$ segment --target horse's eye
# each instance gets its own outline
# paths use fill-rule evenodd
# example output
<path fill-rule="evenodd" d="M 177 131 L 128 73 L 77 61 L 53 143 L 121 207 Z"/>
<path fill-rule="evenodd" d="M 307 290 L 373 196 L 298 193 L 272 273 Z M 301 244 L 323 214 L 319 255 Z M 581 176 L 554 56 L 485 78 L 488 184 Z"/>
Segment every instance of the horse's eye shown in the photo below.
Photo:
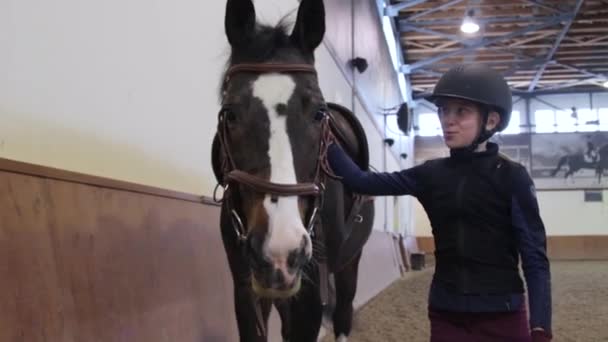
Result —
<path fill-rule="evenodd" d="M 319 108 L 321 109 L 318 109 L 315 115 L 315 121 L 320 121 L 325 117 L 326 113 L 324 109 L 323 108 Z"/>
<path fill-rule="evenodd" d="M 226 109 L 224 114 L 227 121 L 231 123 L 235 121 L 236 121 L 236 115 L 232 110 L 228 109 Z"/>

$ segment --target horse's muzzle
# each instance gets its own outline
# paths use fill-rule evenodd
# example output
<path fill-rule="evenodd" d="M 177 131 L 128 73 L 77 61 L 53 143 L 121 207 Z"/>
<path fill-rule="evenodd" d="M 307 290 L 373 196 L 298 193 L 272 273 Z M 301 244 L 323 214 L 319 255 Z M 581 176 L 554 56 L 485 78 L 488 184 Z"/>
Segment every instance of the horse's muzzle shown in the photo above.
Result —
<path fill-rule="evenodd" d="M 255 294 L 260 297 L 264 298 L 281 299 L 289 298 L 297 294 L 301 287 L 301 271 L 298 271 L 293 281 L 289 284 L 284 281 L 282 283 L 278 283 L 270 284 L 270 286 L 259 281 L 255 275 L 252 276 L 252 288 Z"/>

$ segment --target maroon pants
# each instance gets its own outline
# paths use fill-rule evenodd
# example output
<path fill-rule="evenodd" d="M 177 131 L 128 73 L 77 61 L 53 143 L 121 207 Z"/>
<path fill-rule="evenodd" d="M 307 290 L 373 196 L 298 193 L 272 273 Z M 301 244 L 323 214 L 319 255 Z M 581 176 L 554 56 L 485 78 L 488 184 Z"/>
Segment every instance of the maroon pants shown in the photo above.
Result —
<path fill-rule="evenodd" d="M 498 313 L 461 313 L 438 311 L 429 309 L 429 315 L 431 326 L 431 342 L 531 342 L 530 332 L 525 309 L 516 312 Z"/>

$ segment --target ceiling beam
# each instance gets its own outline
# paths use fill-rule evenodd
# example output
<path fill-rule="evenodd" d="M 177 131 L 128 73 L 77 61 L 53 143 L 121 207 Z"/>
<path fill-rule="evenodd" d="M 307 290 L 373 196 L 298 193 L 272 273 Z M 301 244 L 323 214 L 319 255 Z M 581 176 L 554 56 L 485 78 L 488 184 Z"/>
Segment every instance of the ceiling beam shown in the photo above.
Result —
<path fill-rule="evenodd" d="M 606 78 L 606 75 L 603 75 L 591 72 L 582 68 L 578 67 L 568 64 L 562 63 L 556 60 L 553 60 L 548 63 L 554 65 L 570 70 L 578 72 L 584 75 L 593 77 Z M 526 62 L 534 61 L 537 57 L 529 55 L 522 53 L 520 53 L 514 57 L 521 58 L 525 58 L 530 59 Z M 503 51 L 510 54 L 515 55 L 515 52 L 505 48 L 493 48 L 493 50 Z"/>
<path fill-rule="evenodd" d="M 414 41 L 411 41 L 407 44 L 409 45 L 420 48 L 420 49 L 427 50 L 432 50 L 434 47 L 422 44 L 418 42 Z"/>
<path fill-rule="evenodd" d="M 476 18 L 475 20 L 480 24 L 506 23 L 517 22 L 525 22 L 544 21 L 557 19 L 564 20 L 568 20 L 571 18 L 571 14 L 560 14 L 562 15 L 544 16 L 514 16 L 504 17 L 482 18 Z M 399 26 L 404 25 L 428 26 L 439 25 L 461 26 L 462 19 L 438 19 L 419 21 L 411 21 L 407 18 L 403 19 L 399 19 Z"/>
<path fill-rule="evenodd" d="M 521 96 L 525 98 L 529 98 L 540 95 L 563 94 L 569 94 L 592 93 L 608 93 L 608 89 L 602 87 L 590 86 L 589 87 L 569 88 L 558 89 L 548 90 L 543 90 L 541 89 L 529 94 L 527 91 L 513 90 L 513 95 Z"/>
<path fill-rule="evenodd" d="M 597 74 L 597 73 L 590 72 L 587 70 L 574 66 L 557 62 L 558 61 L 553 61 L 552 63 L 556 65 L 569 70 L 576 71 L 584 75 L 592 77 L 603 78 L 607 78 L 606 75 Z"/>
<path fill-rule="evenodd" d="M 415 108 L 415 103 L 412 99 L 412 94 L 413 94 L 411 81 L 408 74 L 406 75 L 399 73 L 399 68 L 404 62 L 403 44 L 401 44 L 399 31 L 395 22 L 391 17 L 388 21 L 390 23 L 389 27 L 385 29 L 383 12 L 383 8 L 386 9 L 387 3 L 390 4 L 390 0 L 376 0 L 377 9 L 380 16 L 380 23 L 386 42 L 389 47 L 389 51 L 391 55 L 394 54 L 391 59 L 393 61 L 393 65 L 398 81 L 400 92 L 405 102 L 414 106 Z M 394 51 L 391 52 L 390 46 L 394 46 Z"/>
<path fill-rule="evenodd" d="M 451 41 L 444 44 L 427 48 L 410 49 L 407 51 L 411 54 L 435 54 L 438 52 L 449 52 L 457 50 L 461 48 L 457 46 L 450 46 L 456 43 L 461 43 L 466 46 L 471 45 L 465 40 L 463 41 Z M 562 43 L 561 47 L 562 49 L 567 48 L 576 49 L 587 48 L 579 53 L 589 53 L 595 48 L 605 47 L 608 46 L 608 41 L 605 42 L 601 41 L 590 46 L 571 43 Z M 546 49 L 548 50 L 552 48 L 552 44 L 528 44 L 515 47 L 519 50 L 529 50 Z M 403 46 L 411 45 L 411 42 L 407 42 Z M 505 46 L 505 48 L 512 48 L 509 46 Z M 483 52 L 483 49 L 477 52 Z M 482 46 L 481 49 L 486 48 Z"/>
<path fill-rule="evenodd" d="M 439 6 L 418 13 L 407 17 L 408 18 L 404 19 L 410 21 L 423 16 L 448 8 L 463 1 L 464 0 L 454 0 Z"/>
<path fill-rule="evenodd" d="M 551 61 L 550 64 L 558 66 L 568 70 L 576 72 L 579 76 L 581 74 L 587 76 L 587 78 L 584 83 L 591 82 L 588 80 L 601 80 L 608 79 L 606 75 L 590 72 L 584 69 L 554 61 Z M 525 68 L 544 63 L 544 60 L 533 59 L 529 60 L 524 60 L 502 61 L 501 63 L 483 62 L 492 65 L 511 63 L 518 63 Z M 549 84 L 559 82 L 563 83 L 564 82 L 559 80 L 564 77 L 566 81 L 568 78 L 577 77 L 575 73 L 574 75 L 552 76 L 546 76 L 549 78 L 557 78 L 557 80 L 549 80 L 549 79 L 541 81 L 542 84 Z M 434 71 L 422 69 L 416 69 L 412 75 L 417 79 L 415 75 L 419 75 L 423 74 L 431 76 L 438 76 L 438 73 Z M 509 77 L 509 82 L 515 82 L 515 79 L 526 78 L 525 76 L 515 76 L 513 77 Z M 437 68 L 448 67 L 451 65 L 445 64 L 442 64 L 434 66 Z M 522 83 L 528 85 L 530 81 L 523 81 L 525 82 L 517 81 L 518 85 Z M 518 58 L 534 58 L 531 56 L 523 55 Z M 551 70 L 551 74 L 554 71 L 559 72 L 559 70 Z M 536 71 L 528 71 L 531 73 Z M 421 86 L 425 85 L 418 85 Z"/>
<path fill-rule="evenodd" d="M 414 70 L 434 63 L 447 58 L 458 55 L 484 47 L 495 44 L 499 42 L 523 35 L 530 32 L 533 32 L 540 29 L 554 25 L 562 21 L 562 16 L 559 16 L 546 21 L 542 24 L 531 26 L 512 32 L 508 34 L 491 39 L 484 39 L 467 47 L 462 48 L 458 50 L 443 54 L 416 62 L 412 64 L 405 64 L 401 67 L 401 71 L 407 74 L 411 73 Z"/>
<path fill-rule="evenodd" d="M 424 69 L 418 69 L 417 72 L 420 73 L 435 77 L 441 77 L 442 75 L 441 73 L 430 70 Z"/>
<path fill-rule="evenodd" d="M 501 60 L 497 60 L 493 59 L 494 60 L 483 61 L 483 63 L 491 66 L 493 65 L 498 66 L 505 65 L 509 63 L 522 63 L 525 65 L 532 62 L 532 60 L 520 59 L 511 59 L 507 60 L 505 59 Z M 448 69 L 454 65 L 451 63 L 440 63 L 438 64 L 434 64 L 433 67 L 435 69 L 442 69 L 440 68 Z M 425 69 L 418 69 L 413 71 L 413 74 L 415 74 L 420 70 L 427 70 Z"/>
<path fill-rule="evenodd" d="M 539 7 L 540 7 L 554 11 L 558 12 L 559 13 L 564 13 L 561 9 L 545 4 L 544 5 L 541 1 L 535 0 L 524 0 L 525 2 L 533 4 Z"/>
<path fill-rule="evenodd" d="M 546 32 L 534 36 L 527 39 L 518 40 L 518 41 L 514 43 L 509 45 L 509 48 L 518 47 L 525 44 L 541 39 L 545 38 L 554 34 L 556 33 L 554 32 Z"/>
<path fill-rule="evenodd" d="M 598 34 L 607 33 L 608 31 L 608 25 L 604 27 L 590 27 L 586 28 L 576 27 L 571 27 L 569 34 L 575 34 L 577 38 L 579 34 L 589 36 L 597 36 Z M 442 38 L 433 36 L 421 35 L 415 35 L 411 33 L 402 34 L 402 39 L 409 39 L 418 40 L 422 39 L 427 40 L 439 40 Z M 490 31 L 486 31 L 484 34 L 485 37 L 502 35 L 511 32 L 508 30 L 504 30 L 498 31 L 494 30 Z M 556 34 L 560 32 L 559 27 L 554 29 L 550 29 L 540 30 L 534 33 L 542 34 L 547 33 Z M 449 30 L 454 30 L 456 27 L 443 27 Z M 420 26 L 414 23 L 409 23 L 413 25 Z M 435 26 L 434 30 L 439 30 Z"/>
<path fill-rule="evenodd" d="M 436 52 L 447 48 L 455 44 L 460 43 L 467 45 L 467 43 L 476 39 L 477 38 L 463 38 L 460 36 L 429 29 L 418 27 L 414 25 L 403 25 L 408 30 L 431 35 L 443 38 L 450 41 L 434 47 L 414 42 L 417 40 L 426 40 L 424 39 L 406 39 L 402 43 L 406 45 L 409 44 L 418 46 L 429 50 L 428 53 Z M 537 40 L 542 39 L 557 33 L 557 30 L 553 32 L 549 31 L 538 34 L 526 39 L 520 40 L 509 45 L 509 47 L 517 47 Z M 549 47 L 552 45 L 546 44 L 532 46 L 535 48 L 542 47 Z M 597 37 L 593 43 L 596 43 L 608 37 Z M 583 42 L 579 44 L 591 44 Z M 426 51 L 415 51 L 414 52 L 424 52 Z M 488 36 L 484 34 L 484 36 Z"/>
<path fill-rule="evenodd" d="M 549 62 L 552 61 L 555 53 L 559 47 L 560 44 L 566 35 L 574 19 L 578 13 L 581 7 L 584 0 L 578 0 L 574 9 L 572 13 L 572 19 L 566 23 L 562 30 L 558 36 L 546 58 L 545 63 L 540 67 L 528 88 L 528 91 L 533 91 L 538 83 Z"/>
<path fill-rule="evenodd" d="M 544 87 L 535 90 L 540 90 L 545 89 L 549 87 L 561 85 L 570 86 L 574 86 L 582 84 L 588 84 L 599 85 L 603 80 L 595 78 L 586 78 L 565 78 L 548 80 L 544 80 L 540 83 L 544 85 Z M 426 88 L 433 88 L 436 84 L 439 78 L 429 78 L 422 80 L 417 81 L 416 84 L 417 87 Z M 521 79 L 505 78 L 512 88 L 515 88 L 514 84 L 524 85 L 521 91 L 527 92 L 527 86 L 529 83 L 529 79 Z M 596 83 L 589 83 L 591 82 L 598 82 Z"/>
<path fill-rule="evenodd" d="M 581 46 L 593 46 L 598 42 L 608 39 L 608 35 L 604 36 L 600 36 L 592 39 L 588 41 L 582 42 Z"/>
<path fill-rule="evenodd" d="M 404 9 L 418 5 L 426 2 L 428 0 L 411 0 L 407 1 L 403 1 L 397 4 L 390 5 L 385 8 L 384 13 L 386 15 L 392 17 L 398 16 L 400 11 Z"/>
<path fill-rule="evenodd" d="M 589 55 L 587 56 L 576 56 L 560 57 L 559 59 L 565 61 L 563 60 L 573 61 L 573 63 L 576 63 L 576 61 L 583 60 L 603 60 L 605 61 L 607 59 L 605 55 Z"/>
<path fill-rule="evenodd" d="M 434 47 L 429 50 L 432 52 L 437 52 L 447 48 L 453 45 L 460 43 L 461 42 L 455 41 L 449 41 L 445 43 L 438 46 Z M 408 42 L 409 45 L 412 42 Z"/>
<path fill-rule="evenodd" d="M 591 77 L 585 79 L 572 81 L 561 83 L 551 86 L 542 88 L 542 90 L 553 90 L 567 88 L 578 85 L 585 84 L 598 84 L 594 82 L 600 81 L 595 77 Z"/>
<path fill-rule="evenodd" d="M 453 41 L 460 42 L 464 41 L 460 36 L 453 34 L 449 34 L 429 29 L 423 28 L 413 24 L 408 24 L 400 23 L 400 29 L 402 33 L 406 31 L 412 31 L 427 34 L 444 38 Z"/>

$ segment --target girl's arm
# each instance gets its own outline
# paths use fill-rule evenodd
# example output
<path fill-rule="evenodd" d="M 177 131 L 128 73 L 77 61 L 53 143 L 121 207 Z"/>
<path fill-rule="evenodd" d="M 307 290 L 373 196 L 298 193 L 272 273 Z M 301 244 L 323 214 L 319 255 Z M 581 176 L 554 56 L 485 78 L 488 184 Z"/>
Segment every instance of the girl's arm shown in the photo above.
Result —
<path fill-rule="evenodd" d="M 328 159 L 331 167 L 335 174 L 341 177 L 343 182 L 348 188 L 357 193 L 377 196 L 386 195 L 412 195 L 417 196 L 421 191 L 421 170 L 424 164 L 419 166 L 404 170 L 395 172 L 382 172 L 382 173 L 362 171 L 342 149 L 338 144 L 331 144 L 328 149 Z"/>
<path fill-rule="evenodd" d="M 522 260 L 522 266 L 528 290 L 528 294 L 530 318 L 530 326 L 535 341 L 547 341 L 551 339 L 551 325 L 552 309 L 550 267 L 546 252 L 546 234 L 544 225 L 540 215 L 533 182 L 523 166 L 518 165 L 513 173 L 512 218 L 517 237 L 519 250 Z"/>

